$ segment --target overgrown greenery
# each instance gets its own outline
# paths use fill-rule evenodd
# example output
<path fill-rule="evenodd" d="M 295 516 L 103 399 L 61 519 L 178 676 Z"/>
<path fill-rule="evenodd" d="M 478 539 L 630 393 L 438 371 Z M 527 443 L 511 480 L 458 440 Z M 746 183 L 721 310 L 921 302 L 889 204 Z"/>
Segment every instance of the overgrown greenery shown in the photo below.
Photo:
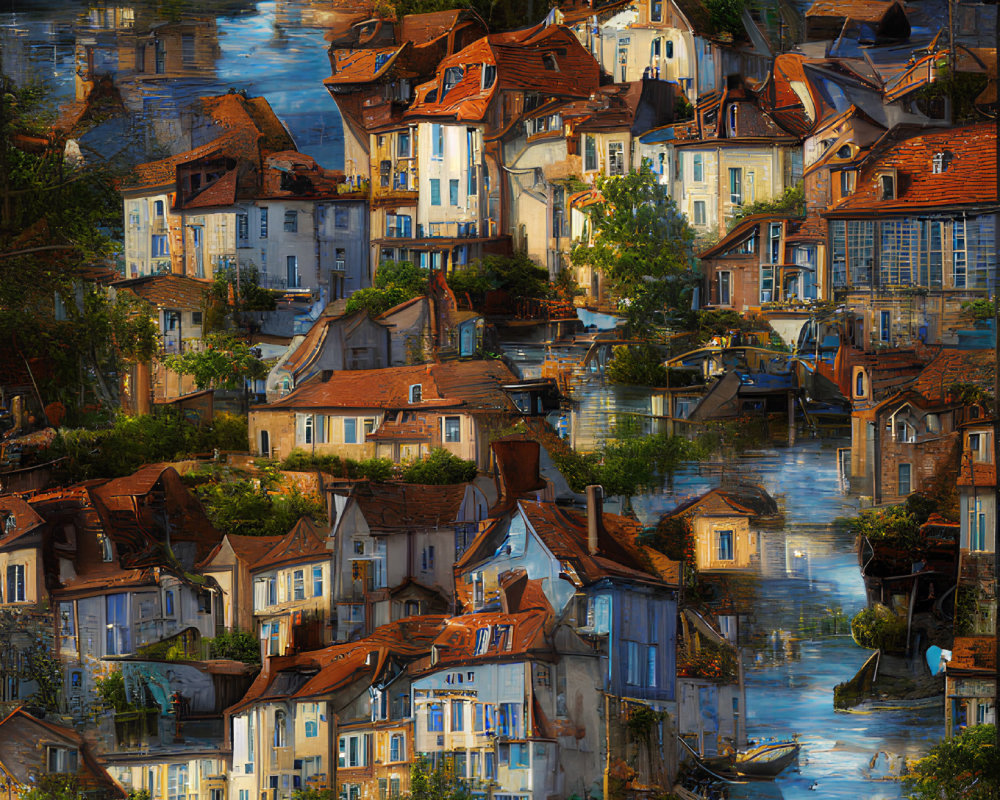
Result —
<path fill-rule="evenodd" d="M 961 305 L 962 314 L 973 322 L 982 320 L 993 319 L 995 315 L 995 306 L 992 300 L 985 298 L 979 298 L 974 300 L 962 302 Z"/>
<path fill-rule="evenodd" d="M 594 232 L 593 247 L 584 242 L 575 245 L 570 257 L 574 264 L 587 264 L 601 271 L 607 279 L 612 293 L 636 334 L 648 331 L 657 315 L 673 316 L 689 308 L 694 287 L 699 283 L 692 252 L 694 233 L 669 197 L 668 188 L 661 183 L 645 161 L 639 170 L 620 176 L 598 178 L 596 185 L 604 200 L 587 207 L 589 222 Z"/>
<path fill-rule="evenodd" d="M 201 500 L 207 515 L 214 526 L 223 533 L 253 536 L 279 536 L 288 533 L 301 517 L 310 517 L 319 522 L 326 521 L 326 508 L 318 496 L 304 494 L 295 488 L 279 493 L 269 491 L 267 482 L 253 479 L 238 479 L 204 483 L 195 487 L 194 491 Z"/>
<path fill-rule="evenodd" d="M 218 331 L 205 335 L 200 348 L 187 348 L 182 353 L 166 356 L 162 362 L 169 369 L 178 373 L 193 376 L 198 390 L 207 388 L 237 390 L 244 388 L 246 380 L 263 379 L 269 370 L 251 347 L 231 333 Z"/>
<path fill-rule="evenodd" d="M 524 252 L 509 256 L 488 255 L 466 266 L 452 271 L 447 277 L 448 285 L 457 296 L 467 295 L 475 306 L 482 305 L 488 291 L 502 290 L 517 298 L 547 298 L 553 295 L 553 287 L 549 280 L 548 272 L 533 262 Z M 566 291 L 572 291 L 569 274 L 563 278 Z"/>
<path fill-rule="evenodd" d="M 15 666 L 15 670 L 5 672 L 2 679 L 35 684 L 34 692 L 26 699 L 28 705 L 48 711 L 55 712 L 59 710 L 59 700 L 63 685 L 63 675 L 60 663 L 54 656 L 54 646 L 51 620 L 46 604 L 36 606 L 15 605 L 0 609 L 0 643 L 9 650 L 19 653 L 20 658 L 12 658 L 7 663 Z"/>
<path fill-rule="evenodd" d="M 359 461 L 330 454 L 312 454 L 300 449 L 294 449 L 280 464 L 281 470 L 300 471 L 318 470 L 342 477 L 354 479 L 365 478 L 374 482 L 383 482 L 392 478 L 396 470 L 394 463 L 390 459 L 375 457 Z"/>
<path fill-rule="evenodd" d="M 346 308 L 347 313 L 353 313 L 360 310 L 366 310 L 370 317 L 375 317 L 396 306 L 426 292 L 428 280 L 428 270 L 417 266 L 408 261 L 383 261 L 375 273 L 372 287 L 354 292 L 347 301 Z"/>
<path fill-rule="evenodd" d="M 963 403 L 967 405 L 977 404 L 984 405 L 990 405 L 994 402 L 993 395 L 986 389 L 978 384 L 966 382 L 955 382 L 947 386 L 947 393 L 952 396 L 958 398 Z"/>
<path fill-rule="evenodd" d="M 920 523 L 914 513 L 904 504 L 862 510 L 851 526 L 856 535 L 866 537 L 870 542 L 891 544 L 901 549 L 914 551 L 918 548 L 920 540 L 919 533 Z"/>
<path fill-rule="evenodd" d="M 651 344 L 639 344 L 613 347 L 613 356 L 605 371 L 605 376 L 610 383 L 656 387 L 678 387 L 699 385 L 704 382 L 698 370 L 683 368 L 669 368 L 663 364 L 664 354 L 660 348 Z"/>
<path fill-rule="evenodd" d="M 753 202 L 740 206 L 734 213 L 732 218 L 728 224 L 728 229 L 732 230 L 744 218 L 760 214 L 791 214 L 797 216 L 805 216 L 805 205 L 804 184 L 800 182 L 794 186 L 786 188 L 780 197 L 770 200 Z"/>
<path fill-rule="evenodd" d="M 907 623 L 897 616 L 892 610 L 881 604 L 876 604 L 875 608 L 866 608 L 857 613 L 851 621 L 851 631 L 853 639 L 860 647 L 892 653 L 900 652 L 905 648 Z"/>
<path fill-rule="evenodd" d="M 211 658 L 222 659 L 229 659 L 249 664 L 259 664 L 261 660 L 260 643 L 254 634 L 244 631 L 235 630 L 224 632 L 209 640 L 209 650 Z"/>
<path fill-rule="evenodd" d="M 39 776 L 34 785 L 28 790 L 20 794 L 20 800 L 78 800 L 86 795 L 76 775 L 46 773 Z"/>
<path fill-rule="evenodd" d="M 728 34 L 735 39 L 746 38 L 745 31 L 742 20 L 741 15 L 745 5 L 745 0 L 706 0 L 706 6 L 709 12 L 710 23 L 715 32 Z"/>
<path fill-rule="evenodd" d="M 117 712 L 123 712 L 134 710 L 133 704 L 128 701 L 126 691 L 123 673 L 116 669 L 103 676 L 95 677 L 95 687 L 98 695 L 105 706 Z"/>
<path fill-rule="evenodd" d="M 943 740 L 924 757 L 916 761 L 912 766 L 909 774 L 903 778 L 903 785 L 906 796 L 912 800 L 994 800 L 1000 793 L 1000 753 L 997 749 L 995 725 L 973 725 L 964 729 L 955 737 Z"/>
<path fill-rule="evenodd" d="M 430 762 L 422 755 L 411 764 L 410 791 L 406 797 L 410 800 L 468 800 L 472 797 L 471 792 L 465 782 L 447 773 L 442 767 L 432 768 Z"/>
<path fill-rule="evenodd" d="M 465 460 L 442 448 L 434 448 L 426 458 L 416 460 L 403 468 L 402 477 L 405 482 L 418 484 L 433 485 L 449 485 L 471 481 L 476 477 L 477 469 L 474 462 Z"/>
<path fill-rule="evenodd" d="M 933 82 L 925 85 L 912 94 L 912 98 L 919 109 L 930 116 L 935 116 L 941 104 L 947 99 L 951 105 L 951 122 L 955 125 L 983 121 L 984 115 L 976 108 L 975 101 L 982 93 L 986 87 L 989 79 L 985 73 L 951 72 L 945 68 Z"/>
<path fill-rule="evenodd" d="M 109 427 L 102 429 L 59 429 L 53 444 L 41 455 L 44 460 L 63 459 L 57 466 L 57 477 L 66 482 L 74 482 L 95 478 L 113 478 L 131 474 L 146 464 L 183 459 L 198 454 L 210 453 L 217 449 L 221 451 L 246 451 L 248 447 L 247 418 L 240 415 L 217 414 L 209 426 L 202 428 L 188 422 L 178 410 L 163 410 L 154 415 L 117 416 Z"/>
<path fill-rule="evenodd" d="M 211 285 L 206 295 L 202 329 L 203 334 L 224 331 L 233 327 L 243 327 L 244 320 L 241 315 L 245 312 L 270 311 L 276 307 L 278 293 L 261 287 L 259 273 L 256 267 L 240 267 L 238 274 L 236 268 L 216 271 Z"/>
<path fill-rule="evenodd" d="M 697 677 L 721 683 L 735 682 L 738 674 L 738 655 L 736 649 L 726 643 L 718 643 L 700 636 L 697 648 L 692 643 L 678 649 L 677 658 L 678 675 Z"/>
<path fill-rule="evenodd" d="M 631 416 L 619 420 L 611 436 L 595 452 L 583 454 L 567 446 L 550 448 L 550 454 L 554 463 L 574 491 L 582 492 L 588 484 L 601 484 L 607 494 L 630 498 L 643 491 L 658 488 L 681 462 L 704 459 L 711 452 L 707 440 L 700 437 L 695 441 L 663 433 L 646 435 L 640 433 L 637 422 Z"/>

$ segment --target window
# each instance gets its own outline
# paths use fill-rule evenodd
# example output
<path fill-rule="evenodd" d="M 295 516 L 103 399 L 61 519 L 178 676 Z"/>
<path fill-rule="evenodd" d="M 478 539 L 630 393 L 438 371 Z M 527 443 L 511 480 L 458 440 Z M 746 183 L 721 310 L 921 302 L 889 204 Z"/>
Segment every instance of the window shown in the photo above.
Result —
<path fill-rule="evenodd" d="M 391 734 L 389 742 L 389 762 L 398 762 L 406 760 L 405 741 L 403 734 Z"/>
<path fill-rule="evenodd" d="M 247 246 L 249 239 L 249 221 L 248 214 L 244 213 L 241 213 L 236 215 L 237 231 L 237 242 L 238 246 Z"/>
<path fill-rule="evenodd" d="M 946 171 L 950 160 L 945 152 L 936 152 L 932 158 L 932 174 L 940 174 Z"/>
<path fill-rule="evenodd" d="M 443 711 L 443 704 L 439 702 L 428 703 L 427 710 L 428 714 L 427 719 L 427 730 L 430 732 L 444 732 Z"/>
<path fill-rule="evenodd" d="M 410 403 L 417 403 L 421 402 L 422 392 L 422 384 L 415 384 L 410 386 L 409 393 L 409 399 Z"/>
<path fill-rule="evenodd" d="M 259 238 L 266 239 L 268 235 L 268 207 L 261 207 L 259 210 Z"/>
<path fill-rule="evenodd" d="M 521 715 L 519 703 L 503 703 L 498 706 L 496 712 L 496 726 L 499 735 L 506 736 L 510 738 L 520 738 L 520 719 Z"/>
<path fill-rule="evenodd" d="M 781 240 L 782 226 L 780 222 L 778 223 L 769 223 L 769 255 L 771 264 L 778 264 L 782 263 L 781 258 Z"/>
<path fill-rule="evenodd" d="M 760 303 L 766 303 L 770 302 L 774 299 L 773 295 L 774 285 L 774 272 L 775 268 L 772 266 L 762 266 L 760 269 Z"/>
<path fill-rule="evenodd" d="M 482 75 L 482 89 L 488 89 L 495 83 L 496 75 L 496 65 L 492 64 L 483 64 L 481 69 Z"/>
<path fill-rule="evenodd" d="M 623 175 L 625 170 L 624 165 L 624 146 L 622 142 L 610 142 L 608 145 L 608 174 L 612 176 Z"/>
<path fill-rule="evenodd" d="M 433 177 L 430 181 L 430 205 L 441 206 L 441 201 L 440 180 Z"/>
<path fill-rule="evenodd" d="M 189 769 L 187 764 L 173 764 L 168 766 L 168 800 L 184 800 L 188 794 L 189 780 Z"/>
<path fill-rule="evenodd" d="M 293 574 L 293 600 L 305 600 L 305 589 L 304 570 L 295 570 Z"/>
<path fill-rule="evenodd" d="M 842 170 L 840 173 L 840 188 L 841 196 L 845 197 L 853 194 L 855 190 L 856 180 L 856 170 Z"/>
<path fill-rule="evenodd" d="M 694 220 L 694 225 L 706 225 L 706 202 L 702 200 L 697 200 L 693 202 Z"/>
<path fill-rule="evenodd" d="M 488 780 L 494 779 L 496 774 L 495 765 L 495 754 L 491 751 L 486 751 L 484 754 L 484 778 Z"/>
<path fill-rule="evenodd" d="M 550 53 L 545 53 L 542 58 L 544 68 L 549 71 L 558 71 L 558 66 L 554 54 Z"/>
<path fill-rule="evenodd" d="M 639 643 L 634 641 L 626 641 L 626 663 L 625 668 L 626 682 L 631 685 L 636 686 L 643 686 L 642 679 L 646 671 L 644 647 Z"/>
<path fill-rule="evenodd" d="M 169 256 L 169 247 L 167 234 L 155 234 L 151 236 L 151 257 L 158 258 Z"/>
<path fill-rule="evenodd" d="M 880 321 L 879 330 L 880 342 L 889 343 L 891 339 L 891 332 L 892 328 L 891 321 L 891 312 L 888 310 L 882 310 L 879 314 Z"/>
<path fill-rule="evenodd" d="M 383 188 L 389 188 L 392 174 L 392 162 L 387 159 L 381 161 L 379 169 L 380 179 L 380 186 Z"/>
<path fill-rule="evenodd" d="M 586 134 L 583 136 L 584 142 L 584 171 L 594 171 L 598 169 L 596 140 L 594 136 Z"/>
<path fill-rule="evenodd" d="M 128 607 L 128 597 L 126 593 L 106 595 L 106 655 L 124 655 L 130 653 L 130 645 Z"/>
<path fill-rule="evenodd" d="M 160 200 L 155 200 L 153 206 L 154 204 L 154 216 L 161 218 L 164 216 L 164 201 Z"/>
<path fill-rule="evenodd" d="M 47 772 L 52 773 L 69 774 L 76 773 L 78 768 L 78 751 L 74 748 L 49 746 L 47 749 Z"/>
<path fill-rule="evenodd" d="M 465 702 L 461 700 L 451 700 L 451 731 L 456 732 L 464 730 Z"/>
<path fill-rule="evenodd" d="M 334 269 L 339 272 L 344 272 L 346 269 L 346 248 L 336 248 L 335 253 L 335 262 Z"/>
<path fill-rule="evenodd" d="M 734 559 L 733 548 L 733 530 L 717 531 L 717 559 L 721 561 L 730 561 Z"/>
<path fill-rule="evenodd" d="M 358 440 L 357 433 L 357 422 L 356 418 L 346 418 L 343 420 L 344 430 L 344 443 L 356 444 Z"/>
<path fill-rule="evenodd" d="M 908 495 L 911 493 L 911 465 L 907 463 L 898 464 L 898 495 Z"/>
<path fill-rule="evenodd" d="M 312 577 L 313 587 L 312 591 L 313 597 L 319 597 L 323 595 L 323 570 L 321 566 L 314 566 L 312 569 Z"/>
<path fill-rule="evenodd" d="M 182 34 L 181 38 L 182 50 L 182 62 L 184 66 L 193 66 L 195 63 L 195 34 Z"/>
<path fill-rule="evenodd" d="M 734 103 L 729 106 L 729 135 L 735 137 L 737 134 L 737 116 L 738 106 Z"/>
<path fill-rule="evenodd" d="M 743 201 L 742 186 L 742 168 L 737 167 L 735 168 L 729 168 L 730 202 L 735 205 L 741 205 Z"/>
<path fill-rule="evenodd" d="M 411 135 L 409 131 L 406 131 L 397 133 L 397 158 L 409 158 L 411 155 Z"/>
<path fill-rule="evenodd" d="M 443 421 L 444 431 L 444 442 L 459 442 L 461 439 L 461 421 L 460 417 L 445 417 Z"/>
<path fill-rule="evenodd" d="M 284 214 L 284 231 L 286 232 L 297 233 L 298 229 L 297 221 L 298 217 L 297 211 L 293 210 L 287 210 Z"/>
<path fill-rule="evenodd" d="M 974 551 L 986 551 L 987 518 L 984 500 L 980 496 L 970 500 L 969 504 L 970 524 L 969 528 L 970 532 L 970 549 Z"/>
<path fill-rule="evenodd" d="M 646 686 L 655 688 L 658 684 L 657 659 L 657 646 L 652 644 L 647 646 L 647 665 Z"/>
<path fill-rule="evenodd" d="M 271 575 L 266 581 L 266 604 L 272 606 L 277 604 L 277 581 L 275 577 Z"/>
<path fill-rule="evenodd" d="M 349 228 L 349 212 L 347 208 L 336 206 L 334 209 L 334 224 L 336 229 L 345 230 Z"/>
<path fill-rule="evenodd" d="M 704 179 L 704 173 L 703 154 L 693 154 L 693 182 L 702 182 Z"/>
<path fill-rule="evenodd" d="M 488 649 L 490 638 L 490 627 L 484 627 L 477 630 L 474 654 L 479 655 L 485 653 Z"/>
<path fill-rule="evenodd" d="M 459 180 L 455 179 L 451 179 L 449 182 L 449 200 L 451 206 L 459 206 Z"/>
<path fill-rule="evenodd" d="M 865 380 L 865 373 L 862 371 L 858 371 L 855 378 L 855 396 L 862 399 L 866 397 Z"/>
<path fill-rule="evenodd" d="M 287 746 L 287 718 L 286 714 L 283 710 L 279 709 L 275 711 L 274 717 L 273 746 L 276 748 Z"/>
<path fill-rule="evenodd" d="M 530 765 L 530 743 L 511 743 L 509 746 L 509 769 L 528 769 Z"/>
<path fill-rule="evenodd" d="M 356 734 L 339 737 L 339 759 L 338 763 L 340 767 L 355 767 L 366 766 L 368 762 L 368 753 L 371 734 Z"/>
<path fill-rule="evenodd" d="M 173 590 L 166 590 L 164 594 L 164 614 L 168 617 L 173 617 L 175 614 L 175 602 L 174 604 L 175 595 Z"/>
<path fill-rule="evenodd" d="M 463 79 L 464 73 L 464 69 L 460 66 L 456 67 L 445 68 L 443 89 L 441 95 L 443 100 L 447 93 L 459 83 Z"/>
<path fill-rule="evenodd" d="M 432 158 L 440 161 L 443 157 L 443 127 L 439 124 L 431 124 L 431 131 Z"/>
<path fill-rule="evenodd" d="M 650 20 L 654 22 L 658 22 L 662 21 L 662 8 L 663 4 L 662 0 L 651 0 L 650 5 Z"/>
<path fill-rule="evenodd" d="M 718 305 L 725 306 L 731 305 L 731 273 L 727 271 L 722 271 L 717 274 L 717 301 Z"/>
<path fill-rule="evenodd" d="M 983 463 L 991 463 L 993 459 L 990 444 L 990 437 L 989 433 L 978 432 L 968 434 L 968 449 L 974 462 Z"/>
<path fill-rule="evenodd" d="M 883 200 L 894 200 L 896 196 L 895 185 L 895 174 L 886 174 L 880 176 L 881 198 Z"/>
<path fill-rule="evenodd" d="M 166 48 L 163 40 L 157 39 L 154 44 L 155 66 L 155 74 L 163 74 L 165 70 Z"/>
<path fill-rule="evenodd" d="M 433 545 L 429 545 L 422 548 L 421 565 L 422 571 L 426 572 L 434 570 L 435 553 L 435 549 Z"/>

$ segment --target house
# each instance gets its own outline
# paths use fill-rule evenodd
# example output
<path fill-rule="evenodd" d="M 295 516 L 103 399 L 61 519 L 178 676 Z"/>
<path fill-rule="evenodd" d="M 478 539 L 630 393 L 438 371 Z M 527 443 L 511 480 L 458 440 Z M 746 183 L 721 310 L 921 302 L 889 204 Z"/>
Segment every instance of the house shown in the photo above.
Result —
<path fill-rule="evenodd" d="M 101 765 L 85 739 L 73 729 L 34 716 L 20 706 L 0 720 L 0 771 L 8 798 L 19 798 L 41 787 L 65 783 L 74 792 L 84 793 L 98 800 L 124 799 L 127 793 L 111 777 Z"/>
<path fill-rule="evenodd" d="M 252 198 L 259 190 L 263 162 L 268 153 L 294 150 L 294 142 L 264 98 L 248 98 L 232 92 L 217 98 L 201 98 L 202 115 L 217 126 L 212 140 L 178 155 L 137 166 L 121 185 L 124 201 L 126 278 L 168 272 L 200 279 L 210 278 L 218 271 L 237 267 L 237 244 L 236 203 Z"/>
<path fill-rule="evenodd" d="M 453 617 L 433 643 L 431 656 L 411 665 L 414 748 L 434 766 L 441 766 L 469 784 L 473 792 L 493 790 L 494 795 L 513 794 L 530 799 L 590 792 L 603 785 L 609 758 L 604 736 L 606 707 L 583 699 L 601 685 L 600 662 L 588 656 L 586 643 L 569 629 L 552 626 L 552 611 L 538 588 L 523 594 L 511 612 L 484 612 Z"/>
<path fill-rule="evenodd" d="M 253 585 L 250 574 L 252 566 L 264 557 L 284 537 L 276 536 L 245 536 L 234 534 L 226 534 L 221 541 L 197 567 L 199 573 L 215 582 L 221 591 L 222 623 L 227 631 L 255 631 Z"/>
<path fill-rule="evenodd" d="M 932 129 L 909 137 L 886 141 L 873 149 L 857 171 L 851 193 L 825 211 L 829 232 L 831 296 L 863 320 L 864 349 L 911 344 L 919 340 L 926 343 L 953 343 L 961 317 L 961 304 L 984 295 L 996 272 L 996 237 L 993 214 L 996 163 L 985 155 L 994 147 L 995 132 L 989 124 L 975 124 L 946 129 Z"/>
<path fill-rule="evenodd" d="M 379 456 L 398 462 L 420 457 L 438 446 L 485 469 L 488 465 L 488 428 L 499 417 L 513 419 L 521 415 L 503 386 L 514 383 L 516 378 L 506 365 L 499 361 L 450 361 L 442 363 L 371 370 L 332 371 L 325 372 L 273 403 L 250 408 L 250 438 L 255 454 L 286 455 L 296 448 L 357 459 Z"/>
<path fill-rule="evenodd" d="M 424 616 L 400 620 L 379 628 L 362 640 L 286 656 L 273 656 L 244 697 L 227 711 L 232 739 L 232 769 L 229 785 L 230 796 L 255 797 L 266 795 L 277 800 L 289 800 L 294 790 L 338 788 L 347 798 L 374 800 L 378 797 L 400 797 L 408 792 L 413 742 L 408 663 L 425 656 L 445 624 L 442 616 Z"/>
<path fill-rule="evenodd" d="M 699 254 L 704 270 L 706 304 L 722 308 L 730 308 L 743 312 L 792 297 L 807 300 L 816 300 L 823 280 L 816 270 L 816 264 L 797 264 L 795 260 L 808 260 L 797 252 L 789 255 L 786 243 L 794 217 L 790 215 L 752 215 L 741 220 L 722 240 Z"/>
<path fill-rule="evenodd" d="M 363 309 L 352 314 L 321 315 L 305 335 L 295 337 L 291 346 L 270 370 L 266 383 L 268 403 L 286 395 L 296 387 L 325 370 L 376 369 L 391 366 L 389 323 L 371 319 Z"/>
<path fill-rule="evenodd" d="M 996 723 L 995 702 L 996 695 L 995 686 L 997 666 L 995 636 L 991 635 L 967 636 L 956 636 L 951 653 L 951 659 L 945 666 L 945 695 L 947 699 L 945 713 L 945 736 L 957 736 L 967 726 Z"/>
<path fill-rule="evenodd" d="M 346 493 L 336 489 L 330 491 L 334 572 L 331 594 L 337 606 L 337 642 L 365 636 L 379 626 L 410 616 L 443 613 L 454 610 L 454 563 L 475 537 L 480 521 L 486 517 L 488 505 L 483 492 L 473 484 L 436 486 L 396 483 L 358 483 Z"/>
<path fill-rule="evenodd" d="M 174 355 L 198 348 L 203 334 L 204 314 L 209 302 L 207 282 L 177 274 L 156 274 L 116 281 L 112 286 L 117 291 L 126 291 L 147 302 L 152 308 L 161 343 L 160 355 Z M 167 401 L 193 393 L 197 388 L 192 376 L 170 371 L 159 358 L 149 363 L 141 363 L 130 366 L 122 379 L 122 402 L 124 407 L 133 413 L 150 413 L 153 403 Z"/>
<path fill-rule="evenodd" d="M 325 534 L 310 518 L 304 517 L 260 558 L 250 566 L 250 577 L 253 587 L 253 611 L 256 630 L 260 637 L 263 656 L 273 656 L 299 650 L 317 649 L 332 640 L 331 629 L 333 610 L 330 603 L 331 571 L 332 564 Z"/>
<path fill-rule="evenodd" d="M 716 488 L 686 501 L 665 515 L 665 519 L 678 519 L 690 526 L 694 547 L 695 567 L 700 571 L 729 570 L 744 570 L 759 562 L 758 534 L 755 526 L 759 518 L 776 515 L 778 509 L 774 500 L 760 487 L 746 486 L 731 490 Z"/>
<path fill-rule="evenodd" d="M 0 654 L 0 709 L 5 713 L 33 695 L 38 686 L 25 674 L 22 666 L 43 633 L 51 630 L 52 618 L 46 607 L 48 597 L 45 581 L 43 546 L 44 520 L 27 502 L 15 495 L 1 495 L 0 500 L 0 608 L 3 612 L 1 634 L 6 644 Z"/>
<path fill-rule="evenodd" d="M 511 227 L 510 210 L 518 195 L 516 183 L 511 183 L 503 169 L 514 166 L 505 159 L 501 140 L 523 116 L 529 116 L 528 139 L 534 133 L 562 130 L 558 114 L 530 115 L 524 113 L 556 100 L 588 98 L 599 86 L 599 66 L 568 29 L 559 26 L 535 27 L 522 31 L 486 36 L 438 64 L 436 78 L 416 87 L 415 98 L 403 119 L 416 123 L 418 173 L 419 177 L 416 213 L 416 235 L 403 242 L 422 266 L 447 271 L 490 253 L 507 253 L 511 247 L 505 235 Z M 374 221 L 373 236 L 379 239 Z"/>
<path fill-rule="evenodd" d="M 221 742 L 210 748 L 194 748 L 189 746 L 182 749 L 174 747 L 152 750 L 143 755 L 120 756 L 116 754 L 104 754 L 101 758 L 109 774 L 129 793 L 147 791 L 150 797 L 166 798 L 183 795 L 190 800 L 218 800 L 228 795 L 229 758 L 218 753 Z"/>

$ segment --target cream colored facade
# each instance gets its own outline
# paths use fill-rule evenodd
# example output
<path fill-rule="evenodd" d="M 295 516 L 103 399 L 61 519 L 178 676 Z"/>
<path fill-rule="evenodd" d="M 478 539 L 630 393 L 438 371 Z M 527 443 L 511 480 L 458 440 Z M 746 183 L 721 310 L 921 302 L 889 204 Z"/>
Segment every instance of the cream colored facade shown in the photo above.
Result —
<path fill-rule="evenodd" d="M 250 576 L 253 587 L 253 611 L 255 623 L 261 642 L 263 655 L 284 655 L 293 643 L 292 630 L 295 620 L 303 615 L 313 614 L 324 620 L 329 619 L 331 610 L 330 596 L 331 558 L 320 559 L 268 569 L 253 571 Z"/>
<path fill-rule="evenodd" d="M 0 584 L 2 588 L 0 595 L 0 606 L 36 605 L 46 598 L 43 575 L 39 558 L 39 551 L 34 547 L 9 551 L 0 551 Z"/>
<path fill-rule="evenodd" d="M 229 797 L 228 782 L 229 762 L 215 750 L 206 751 L 158 758 L 152 753 L 137 761 L 119 762 L 112 760 L 104 763 L 108 773 L 129 792 L 148 791 L 151 800 L 223 800 Z"/>
<path fill-rule="evenodd" d="M 755 532 L 750 530 L 748 518 L 743 516 L 696 516 L 692 519 L 695 541 L 695 552 L 696 566 L 697 570 L 746 569 L 750 567 L 752 557 L 757 551 L 757 537 Z"/>

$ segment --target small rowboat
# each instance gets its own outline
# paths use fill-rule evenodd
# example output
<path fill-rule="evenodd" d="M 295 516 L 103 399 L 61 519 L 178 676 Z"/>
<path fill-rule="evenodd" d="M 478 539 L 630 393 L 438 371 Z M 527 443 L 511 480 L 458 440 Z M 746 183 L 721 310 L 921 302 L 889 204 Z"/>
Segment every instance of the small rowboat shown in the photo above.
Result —
<path fill-rule="evenodd" d="M 800 749 L 799 743 L 791 738 L 781 740 L 762 740 L 737 753 L 734 768 L 739 775 L 750 777 L 774 777 L 797 759 Z"/>

